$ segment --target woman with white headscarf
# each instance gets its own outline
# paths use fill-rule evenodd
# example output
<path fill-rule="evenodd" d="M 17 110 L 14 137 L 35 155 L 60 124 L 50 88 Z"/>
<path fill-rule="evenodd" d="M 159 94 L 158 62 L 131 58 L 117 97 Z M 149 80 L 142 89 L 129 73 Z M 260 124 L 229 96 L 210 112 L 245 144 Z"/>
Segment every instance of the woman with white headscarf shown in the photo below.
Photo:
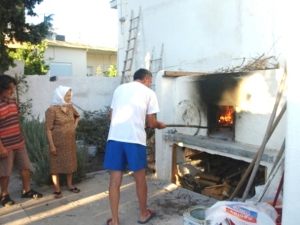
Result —
<path fill-rule="evenodd" d="M 71 101 L 72 99 L 72 91 L 70 87 L 60 86 L 55 89 L 53 98 L 51 106 L 47 110 L 45 114 L 45 118 L 46 132 L 49 146 L 50 158 L 50 173 L 51 173 L 54 190 L 54 198 L 61 198 L 62 196 L 60 184 L 59 179 L 59 174 L 66 174 L 67 178 L 67 185 L 70 192 L 77 193 L 81 191 L 78 188 L 74 186 L 72 180 L 73 174 L 77 169 L 76 143 L 75 134 L 75 130 L 77 126 L 79 119 L 79 115 L 73 106 Z"/>

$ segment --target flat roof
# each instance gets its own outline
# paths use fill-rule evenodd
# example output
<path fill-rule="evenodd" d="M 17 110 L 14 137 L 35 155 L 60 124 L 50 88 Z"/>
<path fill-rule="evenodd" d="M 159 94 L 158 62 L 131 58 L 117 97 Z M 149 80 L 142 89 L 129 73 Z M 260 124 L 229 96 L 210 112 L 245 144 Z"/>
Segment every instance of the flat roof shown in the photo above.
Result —
<path fill-rule="evenodd" d="M 48 46 L 54 46 L 58 47 L 73 48 L 82 49 L 94 51 L 100 51 L 116 53 L 117 51 L 117 49 L 115 48 L 103 47 L 90 45 L 78 43 L 67 42 L 65 41 L 52 40 L 46 39 L 46 41 L 48 44 Z"/>

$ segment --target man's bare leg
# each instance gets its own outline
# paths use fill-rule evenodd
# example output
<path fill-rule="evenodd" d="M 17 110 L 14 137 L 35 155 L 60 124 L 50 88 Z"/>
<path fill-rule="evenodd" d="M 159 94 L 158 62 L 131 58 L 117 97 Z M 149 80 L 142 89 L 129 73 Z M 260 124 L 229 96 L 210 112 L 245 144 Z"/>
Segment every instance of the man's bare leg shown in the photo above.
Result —
<path fill-rule="evenodd" d="M 8 191 L 9 177 L 7 176 L 3 177 L 0 177 L 1 194 L 0 198 L 1 197 L 9 194 Z"/>
<path fill-rule="evenodd" d="M 111 207 L 112 219 L 111 225 L 119 225 L 119 210 L 118 212 L 119 207 L 120 193 L 120 187 L 122 182 L 122 178 L 123 172 L 121 171 L 112 171 L 111 170 L 110 175 L 109 193 L 110 207 Z"/>
<path fill-rule="evenodd" d="M 146 173 L 145 169 L 144 169 L 134 172 L 134 176 L 136 183 L 136 191 L 138 199 L 140 211 L 140 220 L 143 221 L 149 217 L 149 211 L 147 208 L 147 190 Z"/>
<path fill-rule="evenodd" d="M 23 191 L 26 192 L 30 191 L 30 171 L 27 169 L 25 169 L 21 171 L 21 175 L 23 187 Z"/>

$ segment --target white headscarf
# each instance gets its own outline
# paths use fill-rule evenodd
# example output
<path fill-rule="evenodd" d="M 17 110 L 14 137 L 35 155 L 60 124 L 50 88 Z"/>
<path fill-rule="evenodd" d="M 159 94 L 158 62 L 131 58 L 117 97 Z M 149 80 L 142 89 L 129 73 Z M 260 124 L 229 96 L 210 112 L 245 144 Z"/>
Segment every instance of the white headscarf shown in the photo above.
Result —
<path fill-rule="evenodd" d="M 65 96 L 68 91 L 72 89 L 70 87 L 59 85 L 61 86 L 59 86 L 55 89 L 52 101 L 52 105 L 62 105 L 67 104 L 64 99 Z"/>

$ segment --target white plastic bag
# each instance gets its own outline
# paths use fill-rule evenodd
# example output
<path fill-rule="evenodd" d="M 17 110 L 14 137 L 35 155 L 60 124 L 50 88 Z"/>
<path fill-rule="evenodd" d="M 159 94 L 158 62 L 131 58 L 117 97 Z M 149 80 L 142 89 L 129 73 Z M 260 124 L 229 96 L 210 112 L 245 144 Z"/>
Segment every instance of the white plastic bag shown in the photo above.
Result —
<path fill-rule="evenodd" d="M 209 220 L 211 225 L 276 225 L 275 221 L 277 216 L 276 210 L 270 205 L 266 203 L 256 203 L 256 204 L 248 202 L 246 203 L 242 202 L 226 201 L 219 201 L 212 206 L 206 210 L 206 220 Z"/>

